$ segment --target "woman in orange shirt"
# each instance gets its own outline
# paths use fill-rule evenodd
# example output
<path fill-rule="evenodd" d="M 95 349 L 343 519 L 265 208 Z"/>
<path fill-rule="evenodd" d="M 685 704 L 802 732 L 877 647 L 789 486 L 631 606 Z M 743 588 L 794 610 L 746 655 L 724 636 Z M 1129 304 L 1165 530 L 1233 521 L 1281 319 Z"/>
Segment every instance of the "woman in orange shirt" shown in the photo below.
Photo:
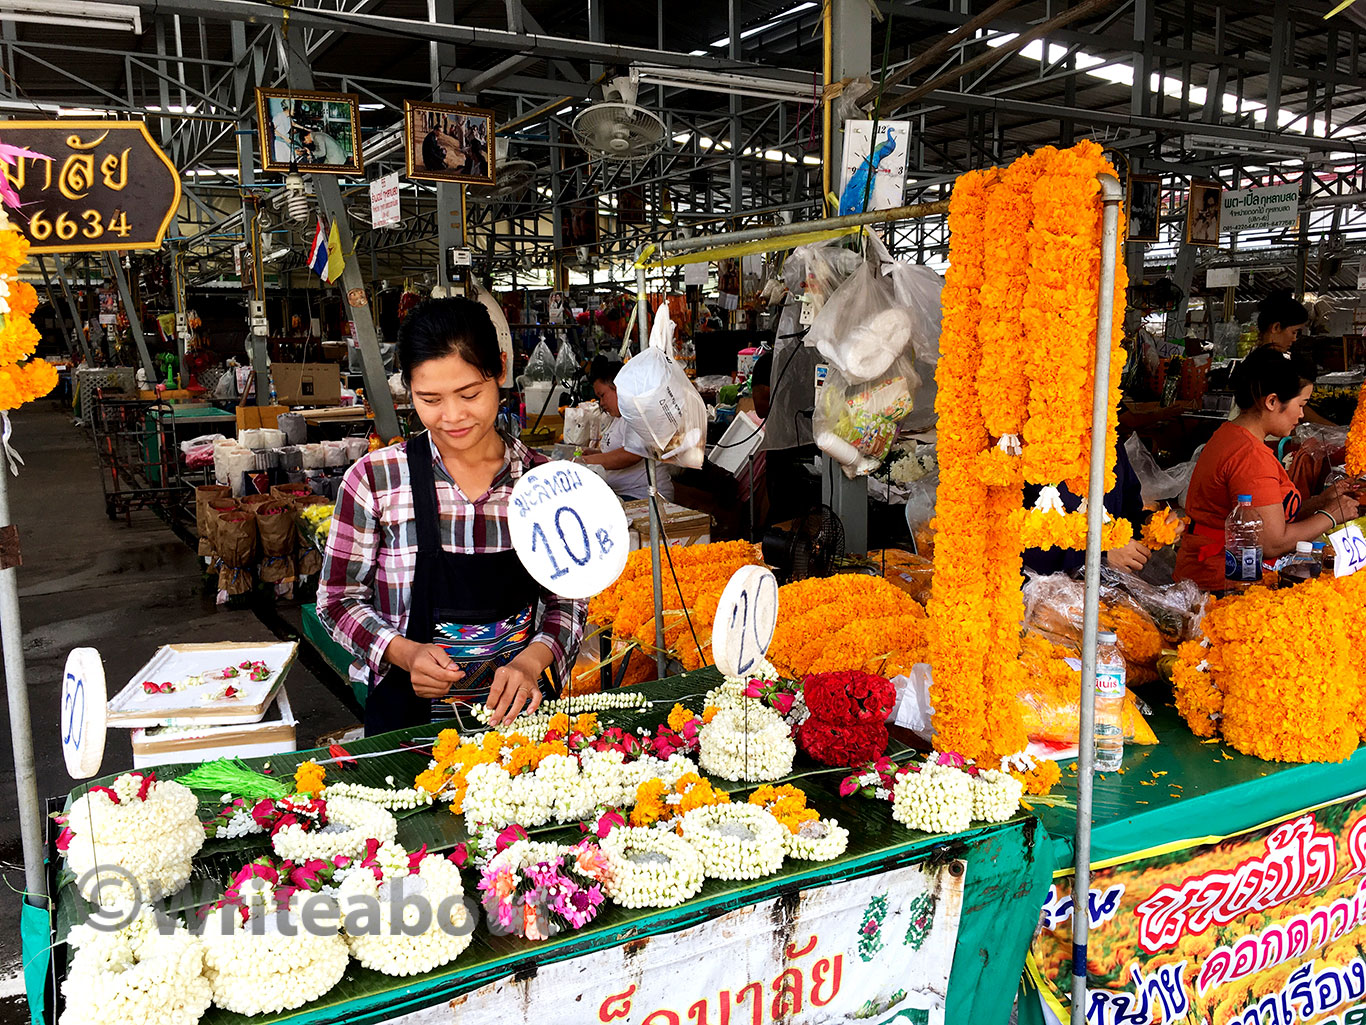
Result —
<path fill-rule="evenodd" d="M 1326 490 L 1322 495 L 1303 500 L 1265 440 L 1269 437 L 1281 438 L 1290 434 L 1301 419 L 1313 387 L 1314 367 L 1309 361 L 1268 345 L 1254 350 L 1234 371 L 1233 384 L 1239 416 L 1217 430 L 1198 460 L 1187 495 L 1186 509 L 1193 522 L 1178 551 L 1174 575 L 1175 580 L 1191 579 L 1208 591 L 1226 587 L 1223 527 L 1240 494 L 1249 495 L 1263 522 L 1263 558 L 1269 562 L 1294 549 L 1297 542 L 1312 540 L 1358 514 L 1357 503 L 1343 493 L 1345 481 Z"/>

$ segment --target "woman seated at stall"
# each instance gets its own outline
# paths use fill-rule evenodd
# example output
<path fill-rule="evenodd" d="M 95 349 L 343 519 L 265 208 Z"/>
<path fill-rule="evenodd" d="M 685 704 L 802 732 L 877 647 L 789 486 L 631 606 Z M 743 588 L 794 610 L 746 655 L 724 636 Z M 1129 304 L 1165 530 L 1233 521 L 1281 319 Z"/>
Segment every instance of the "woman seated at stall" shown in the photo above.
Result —
<path fill-rule="evenodd" d="M 1239 415 L 1220 427 L 1203 450 L 1193 473 L 1185 504 L 1192 525 L 1182 539 L 1174 572 L 1175 580 L 1191 579 L 1206 591 L 1225 588 L 1224 523 L 1240 495 L 1252 495 L 1252 503 L 1263 522 L 1262 543 L 1264 559 L 1269 562 L 1295 549 L 1296 542 L 1313 540 L 1357 515 L 1357 503 L 1345 494 L 1346 482 L 1340 482 L 1314 498 L 1302 499 L 1265 439 L 1287 437 L 1300 420 L 1313 389 L 1314 367 L 1309 360 L 1267 344 L 1253 351 L 1235 370 L 1232 381 Z"/>
<path fill-rule="evenodd" d="M 645 455 L 648 450 L 645 442 L 620 415 L 615 379 L 622 367 L 621 363 L 599 355 L 594 358 L 590 370 L 590 382 L 601 408 L 611 416 L 611 423 L 602 433 L 599 451 L 576 457 L 579 462 L 603 467 L 605 480 L 622 500 L 636 500 L 648 497 L 648 483 Z M 657 464 L 657 492 L 667 500 L 673 497 L 672 481 L 666 466 Z"/>
<path fill-rule="evenodd" d="M 317 614 L 332 636 L 358 658 L 351 674 L 368 685 L 364 722 L 367 736 L 452 715 L 449 699 L 489 702 L 493 725 L 537 709 L 543 695 L 553 695 L 574 661 L 583 633 L 587 603 L 547 593 L 530 577 L 513 548 L 508 529 L 508 500 L 514 485 L 526 470 L 547 460 L 496 429 L 503 358 L 489 313 L 481 304 L 461 297 L 427 301 L 408 316 L 399 332 L 396 356 L 424 431 L 402 445 L 379 449 L 362 458 L 345 475 L 325 553 L 318 590 Z"/>

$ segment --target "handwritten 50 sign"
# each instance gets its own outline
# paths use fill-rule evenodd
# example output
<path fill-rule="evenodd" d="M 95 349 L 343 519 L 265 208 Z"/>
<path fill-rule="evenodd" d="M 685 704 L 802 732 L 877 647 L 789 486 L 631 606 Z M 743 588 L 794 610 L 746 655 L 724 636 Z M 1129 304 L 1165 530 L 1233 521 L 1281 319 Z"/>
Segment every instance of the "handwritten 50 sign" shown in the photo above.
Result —
<path fill-rule="evenodd" d="M 548 591 L 569 598 L 589 598 L 612 584 L 624 569 L 628 553 L 628 525 L 622 504 L 605 481 L 587 468 L 565 461 L 552 461 L 525 472 L 514 485 L 509 502 L 509 528 L 514 549 L 529 574 Z"/>
<path fill-rule="evenodd" d="M 107 725 L 106 684 L 101 657 L 96 649 L 85 647 L 73 649 L 67 658 L 62 687 L 59 726 L 64 758 L 68 773 L 74 779 L 89 778 L 97 774 L 101 765 L 105 746 Z"/>

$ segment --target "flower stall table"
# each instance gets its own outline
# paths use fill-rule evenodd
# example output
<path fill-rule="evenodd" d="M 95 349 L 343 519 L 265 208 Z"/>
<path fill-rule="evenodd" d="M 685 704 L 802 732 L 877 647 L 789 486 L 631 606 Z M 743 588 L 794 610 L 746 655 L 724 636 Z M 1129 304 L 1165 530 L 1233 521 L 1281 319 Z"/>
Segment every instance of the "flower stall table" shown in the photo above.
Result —
<path fill-rule="evenodd" d="M 1161 743 L 1156 747 L 1126 747 L 1122 773 L 1095 780 L 1092 849 L 1089 1022 L 1185 1021 L 1241 1022 L 1243 1013 L 1263 1004 L 1257 1021 L 1339 1021 L 1320 1016 L 1366 1006 L 1366 959 L 1359 954 L 1366 904 L 1356 893 L 1366 868 L 1366 750 L 1360 749 L 1344 764 L 1280 764 L 1242 755 L 1224 744 L 1198 740 L 1169 705 L 1149 718 Z M 1019 1021 L 1028 1025 L 1045 1021 L 1039 996 L 1059 1015 L 1071 980 L 1071 867 L 1074 861 L 1075 812 L 1046 807 L 1038 815 L 1050 835 L 1059 876 L 1044 906 L 1045 930 L 1035 941 L 1021 993 Z M 1071 799 L 1076 791 L 1076 775 L 1066 771 L 1053 794 Z M 1313 998 L 1307 1003 L 1293 999 L 1296 983 Z"/>
<path fill-rule="evenodd" d="M 350 964 L 342 981 L 317 1001 L 268 1020 L 297 1023 L 468 1022 L 523 1020 L 543 1012 L 561 1021 L 611 1022 L 629 1025 L 771 1020 L 770 1010 L 802 1010 L 785 1021 L 854 1011 L 884 989 L 869 1021 L 1004 1022 L 1052 868 L 1052 847 L 1031 815 L 949 836 L 926 836 L 893 823 L 890 803 L 838 797 L 839 770 L 799 778 L 814 808 L 837 818 L 852 834 L 846 853 L 827 863 L 788 860 L 777 874 L 755 881 L 708 881 L 698 896 L 672 909 L 631 911 L 611 904 L 590 926 L 537 943 L 491 935 L 482 917 L 470 948 L 449 966 L 411 979 L 391 978 Z M 210 841 L 198 857 L 190 886 L 170 902 L 173 907 L 211 901 L 231 871 L 269 848 L 260 836 Z M 466 838 L 462 819 L 439 806 L 404 815 L 398 823 L 398 841 L 409 849 L 449 850 Z M 640 691 L 659 702 L 652 711 L 611 714 L 623 726 L 659 721 L 675 700 L 695 703 L 720 679 L 712 669 L 642 685 Z M 329 767 L 329 779 L 384 787 L 384 776 L 409 781 L 426 766 L 428 754 L 404 751 L 359 761 L 353 770 Z M 59 891 L 54 926 L 58 941 L 65 937 L 83 905 L 69 880 Z M 348 744 L 350 754 L 392 750 L 404 739 L 433 736 L 429 726 Z M 270 758 L 273 773 L 284 776 L 309 754 L 301 752 Z M 204 1023 L 246 1020 L 213 1008 Z M 55 973 L 65 973 L 65 947 L 57 947 Z M 557 830 L 564 837 L 579 835 L 573 826 Z M 467 870 L 466 894 L 476 892 Z"/>

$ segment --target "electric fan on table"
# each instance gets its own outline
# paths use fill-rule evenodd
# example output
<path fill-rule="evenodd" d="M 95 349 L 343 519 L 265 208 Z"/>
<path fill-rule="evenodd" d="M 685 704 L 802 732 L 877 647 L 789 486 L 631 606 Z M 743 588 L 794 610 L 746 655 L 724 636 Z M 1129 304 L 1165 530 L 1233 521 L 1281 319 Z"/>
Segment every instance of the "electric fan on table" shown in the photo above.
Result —
<path fill-rule="evenodd" d="M 791 530 L 774 529 L 765 534 L 762 544 L 764 561 L 774 568 L 775 575 L 784 583 L 814 577 L 824 577 L 832 574 L 845 553 L 845 542 L 843 526 L 837 515 L 827 506 L 820 504 L 795 521 Z"/>
<path fill-rule="evenodd" d="M 572 128 L 576 141 L 585 152 L 597 159 L 620 161 L 640 161 L 654 155 L 663 145 L 665 130 L 664 122 L 653 112 L 636 104 L 639 84 L 628 77 L 618 77 L 604 87 L 604 101 L 589 106 L 575 117 Z"/>

